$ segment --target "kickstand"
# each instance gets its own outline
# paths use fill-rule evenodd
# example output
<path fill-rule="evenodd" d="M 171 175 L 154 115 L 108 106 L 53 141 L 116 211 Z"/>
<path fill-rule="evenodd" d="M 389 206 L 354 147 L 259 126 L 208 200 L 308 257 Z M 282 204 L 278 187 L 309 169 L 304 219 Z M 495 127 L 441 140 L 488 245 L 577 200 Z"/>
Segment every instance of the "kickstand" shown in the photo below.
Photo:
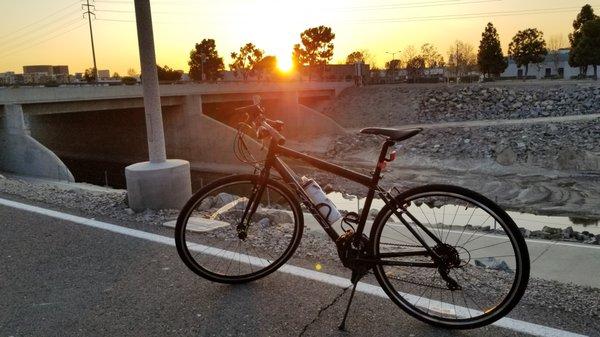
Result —
<path fill-rule="evenodd" d="M 353 275 L 352 279 L 352 283 L 353 285 L 349 300 L 344 314 L 343 319 L 341 323 L 338 328 L 339 330 L 346 331 L 345 325 L 346 321 L 349 311 L 354 295 L 357 286 L 358 280 Z"/>

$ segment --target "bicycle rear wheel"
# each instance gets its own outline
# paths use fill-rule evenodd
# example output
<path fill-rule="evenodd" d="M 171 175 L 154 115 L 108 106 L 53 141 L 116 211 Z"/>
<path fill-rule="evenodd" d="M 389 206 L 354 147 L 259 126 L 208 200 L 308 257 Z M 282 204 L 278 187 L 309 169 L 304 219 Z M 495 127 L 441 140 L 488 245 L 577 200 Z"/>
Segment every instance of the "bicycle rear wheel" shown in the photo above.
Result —
<path fill-rule="evenodd" d="M 429 185 L 410 190 L 396 197 L 400 204 L 443 243 L 437 243 L 429 237 L 405 214 L 401 214 L 402 218 L 423 237 L 429 246 L 445 260 L 443 270 L 418 265 L 412 266 L 377 265 L 373 270 L 382 288 L 395 303 L 412 316 L 430 324 L 447 328 L 468 329 L 487 325 L 503 317 L 518 303 L 526 288 L 529 276 L 529 256 L 525 242 L 518 228 L 508 214 L 490 200 L 472 191 L 459 187 L 443 185 Z M 391 207 L 385 206 L 377 217 L 371 232 L 373 242 L 372 253 L 376 256 L 387 253 L 423 252 L 424 248 L 393 213 Z M 428 254 L 382 258 L 403 263 L 432 263 L 432 258 Z M 453 290 L 442 276 L 443 271 L 458 284 L 459 288 Z"/>
<path fill-rule="evenodd" d="M 217 180 L 195 193 L 182 210 L 177 220 L 175 235 L 177 250 L 184 263 L 193 271 L 204 278 L 220 283 L 240 283 L 252 281 L 266 276 L 276 270 L 292 256 L 300 241 L 303 229 L 303 219 L 300 207 L 293 194 L 283 185 L 269 178 L 260 197 L 255 197 L 260 186 L 260 177 L 253 175 L 236 175 Z M 252 200 L 257 203 L 256 211 L 248 218 L 247 208 L 251 208 Z M 246 232 L 241 234 L 239 224 L 246 220 L 249 225 Z"/>

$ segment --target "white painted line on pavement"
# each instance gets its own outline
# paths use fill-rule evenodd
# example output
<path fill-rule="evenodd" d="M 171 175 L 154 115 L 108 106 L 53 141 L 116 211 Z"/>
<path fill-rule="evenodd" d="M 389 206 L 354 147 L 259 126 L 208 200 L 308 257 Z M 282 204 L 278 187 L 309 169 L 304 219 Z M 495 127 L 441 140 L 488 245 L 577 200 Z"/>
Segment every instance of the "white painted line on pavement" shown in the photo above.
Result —
<path fill-rule="evenodd" d="M 111 232 L 125 235 L 171 246 L 175 246 L 174 239 L 169 237 L 99 221 L 43 208 L 22 203 L 0 198 L 0 205 L 22 210 L 91 227 L 106 230 Z M 492 325 L 535 336 L 554 337 L 584 337 L 585 335 L 578 334 L 554 328 L 509 318 L 504 317 Z M 345 278 L 291 265 L 285 265 L 277 271 L 340 287 L 347 287 L 351 285 L 350 281 Z M 384 298 L 388 298 L 384 291 L 380 287 L 360 282 L 357 287 L 357 291 L 368 294 Z M 223 250 L 216 248 L 199 245 L 193 250 L 200 249 L 209 249 L 211 255 L 218 254 L 222 254 Z M 262 260 L 258 257 L 248 256 L 250 263 L 255 264 L 260 264 Z M 238 253 L 232 252 L 227 252 L 226 256 L 232 257 Z"/>

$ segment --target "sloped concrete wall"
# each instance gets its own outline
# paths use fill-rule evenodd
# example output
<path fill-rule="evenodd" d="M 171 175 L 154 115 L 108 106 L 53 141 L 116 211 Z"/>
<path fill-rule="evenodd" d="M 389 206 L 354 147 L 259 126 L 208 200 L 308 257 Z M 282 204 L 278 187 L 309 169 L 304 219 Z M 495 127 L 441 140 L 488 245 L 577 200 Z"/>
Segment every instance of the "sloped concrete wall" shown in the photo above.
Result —
<path fill-rule="evenodd" d="M 343 127 L 329 117 L 311 108 L 299 103 L 297 92 L 284 93 L 282 99 L 269 110 L 267 112 L 270 118 L 282 120 L 285 124 L 283 135 L 293 140 L 306 141 L 310 141 L 317 138 L 342 135 L 346 133 Z"/>
<path fill-rule="evenodd" d="M 0 117 L 1 122 L 0 131 L 0 170 L 30 176 L 47 178 L 68 181 L 74 181 L 74 177 L 69 170 L 59 158 L 50 150 L 29 135 L 25 126 L 24 116 L 21 105 L 5 105 L 3 113 Z"/>
<path fill-rule="evenodd" d="M 234 141 L 237 130 L 207 116 L 202 111 L 202 101 L 200 95 L 191 95 L 186 97 L 182 106 L 174 108 L 163 114 L 167 153 L 169 158 L 183 158 L 190 161 L 192 168 L 210 172 L 231 172 L 242 171 L 243 164 L 235 157 L 233 150 Z M 260 150 L 259 144 L 246 137 L 248 146 L 258 159 L 265 155 Z"/>

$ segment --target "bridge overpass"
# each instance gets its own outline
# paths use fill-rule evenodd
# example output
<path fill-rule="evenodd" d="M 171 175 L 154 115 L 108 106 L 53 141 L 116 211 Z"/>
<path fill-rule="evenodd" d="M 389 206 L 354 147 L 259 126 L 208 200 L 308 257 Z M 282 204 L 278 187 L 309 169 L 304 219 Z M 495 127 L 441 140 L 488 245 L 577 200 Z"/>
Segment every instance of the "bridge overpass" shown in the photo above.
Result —
<path fill-rule="evenodd" d="M 142 86 L 91 86 L 48 88 L 0 88 L 0 170 L 36 176 L 65 180 L 74 180 L 68 166 L 74 159 L 103 162 L 130 163 L 148 160 L 143 103 Z M 296 83 L 237 83 L 161 85 L 160 90 L 168 158 L 180 158 L 190 161 L 192 169 L 209 172 L 232 172 L 240 168 L 231 150 L 235 130 L 226 124 L 236 120 L 227 114 L 233 107 L 250 103 L 254 94 L 263 97 L 271 117 L 283 120 L 286 124 L 285 135 L 291 139 L 299 141 L 343 133 L 343 129 L 332 120 L 302 103 L 332 99 L 352 83 L 346 82 L 326 83 L 322 82 Z"/>

